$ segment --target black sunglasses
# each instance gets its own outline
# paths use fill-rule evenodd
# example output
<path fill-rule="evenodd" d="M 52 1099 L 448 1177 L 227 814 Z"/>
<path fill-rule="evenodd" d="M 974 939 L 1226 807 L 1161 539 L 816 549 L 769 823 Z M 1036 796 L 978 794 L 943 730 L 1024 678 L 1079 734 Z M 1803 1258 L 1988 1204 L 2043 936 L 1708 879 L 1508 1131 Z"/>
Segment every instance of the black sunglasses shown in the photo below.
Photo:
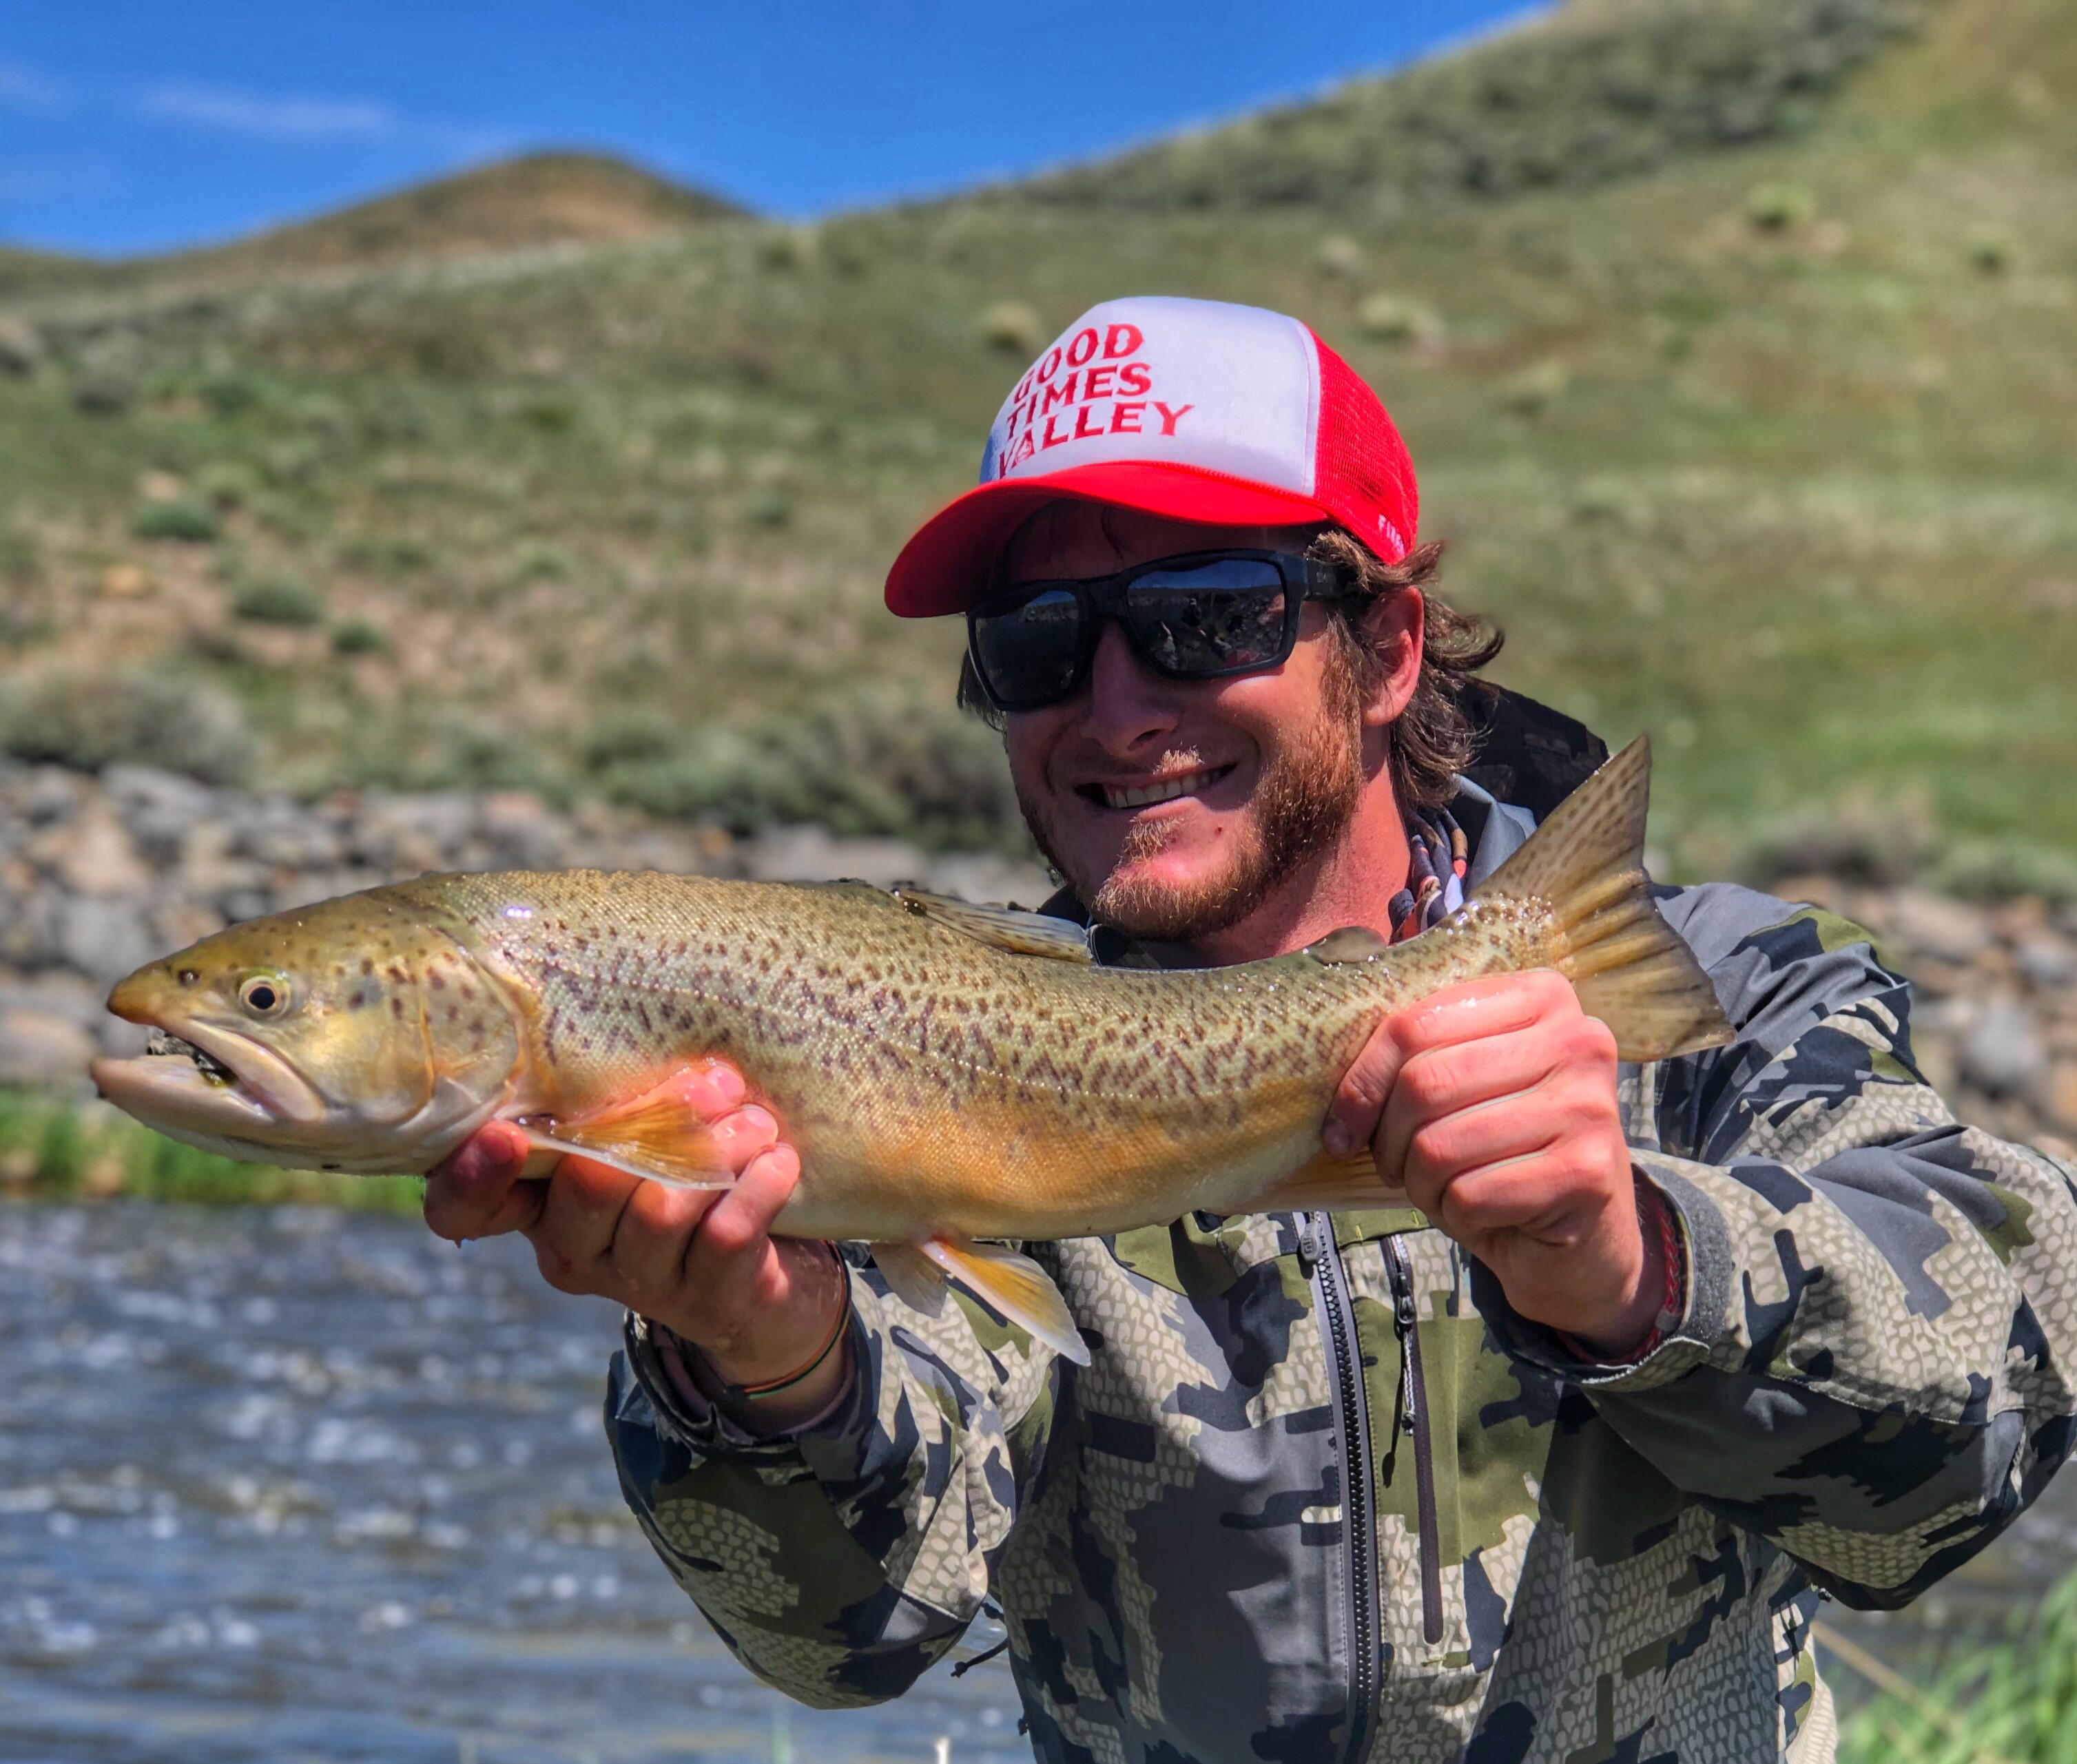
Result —
<path fill-rule="evenodd" d="M 1117 619 L 1140 660 L 1155 673 L 1176 680 L 1208 681 L 1280 665 L 1293 651 L 1305 601 L 1342 597 L 1348 585 L 1337 567 L 1293 553 L 1234 549 L 1157 559 L 1100 579 L 1022 583 L 968 609 L 969 654 L 976 675 L 993 708 L 1004 713 L 1035 709 L 1069 697 L 1087 676 L 1104 618 Z"/>

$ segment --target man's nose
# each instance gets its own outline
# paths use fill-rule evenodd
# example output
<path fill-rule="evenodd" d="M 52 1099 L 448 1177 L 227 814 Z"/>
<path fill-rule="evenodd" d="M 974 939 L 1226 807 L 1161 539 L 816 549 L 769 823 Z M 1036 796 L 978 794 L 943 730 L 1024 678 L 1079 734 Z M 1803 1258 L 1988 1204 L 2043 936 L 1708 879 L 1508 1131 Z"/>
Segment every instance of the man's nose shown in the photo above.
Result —
<path fill-rule="evenodd" d="M 1179 720 L 1172 687 L 1145 667 L 1115 620 L 1105 620 L 1101 626 L 1089 674 L 1088 708 L 1084 718 L 1084 733 L 1109 751 L 1122 755 L 1172 733 Z"/>

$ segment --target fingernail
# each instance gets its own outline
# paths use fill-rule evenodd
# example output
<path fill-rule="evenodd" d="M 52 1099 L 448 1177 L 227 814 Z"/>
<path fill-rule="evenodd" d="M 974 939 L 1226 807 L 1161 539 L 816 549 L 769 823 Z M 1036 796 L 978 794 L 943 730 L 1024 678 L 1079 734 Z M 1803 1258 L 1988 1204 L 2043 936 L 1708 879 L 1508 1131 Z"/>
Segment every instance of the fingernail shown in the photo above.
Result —
<path fill-rule="evenodd" d="M 776 1134 L 777 1130 L 776 1119 L 760 1105 L 751 1105 L 740 1110 L 738 1117 L 744 1130 L 755 1134 Z"/>
<path fill-rule="evenodd" d="M 1322 1139 L 1324 1147 L 1330 1155 L 1337 1157 L 1345 1156 L 1353 1149 L 1351 1137 L 1347 1129 L 1340 1121 L 1330 1121 L 1324 1130 Z"/>

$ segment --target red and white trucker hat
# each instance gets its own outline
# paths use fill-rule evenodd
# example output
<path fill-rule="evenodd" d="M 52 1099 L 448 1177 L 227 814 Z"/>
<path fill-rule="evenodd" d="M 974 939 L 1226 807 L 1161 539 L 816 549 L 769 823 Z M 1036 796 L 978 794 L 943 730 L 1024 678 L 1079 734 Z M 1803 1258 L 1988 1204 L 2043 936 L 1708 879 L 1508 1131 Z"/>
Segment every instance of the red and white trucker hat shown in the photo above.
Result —
<path fill-rule="evenodd" d="M 1034 508 L 1056 497 L 1082 498 L 1186 520 L 1243 526 L 1330 522 L 1348 530 L 1385 562 L 1396 562 L 1415 543 L 1418 496 L 1412 462 L 1383 403 L 1341 359 L 1298 320 L 1256 307 L 1185 298 L 1140 296 L 1104 302 L 1084 314 L 1033 363 L 1001 407 L 988 437 L 979 485 L 941 510 L 912 537 L 890 569 L 885 594 L 889 609 L 905 617 L 958 613 L 988 589 L 1004 545 Z"/>

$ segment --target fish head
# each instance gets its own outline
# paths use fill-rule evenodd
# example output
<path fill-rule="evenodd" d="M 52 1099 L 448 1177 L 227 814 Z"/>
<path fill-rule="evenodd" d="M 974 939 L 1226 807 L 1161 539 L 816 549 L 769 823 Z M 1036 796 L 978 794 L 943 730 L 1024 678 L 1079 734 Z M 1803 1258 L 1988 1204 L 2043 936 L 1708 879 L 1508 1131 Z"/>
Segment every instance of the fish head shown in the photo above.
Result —
<path fill-rule="evenodd" d="M 133 1059 L 98 1059 L 91 1071 L 102 1096 L 168 1136 L 241 1160 L 368 1174 L 424 1172 L 498 1109 L 520 1061 L 518 1020 L 508 993 L 436 913 L 380 889 L 242 923 L 139 969 L 116 985 L 107 1003 L 113 1013 L 152 1030 L 151 1051 Z"/>

